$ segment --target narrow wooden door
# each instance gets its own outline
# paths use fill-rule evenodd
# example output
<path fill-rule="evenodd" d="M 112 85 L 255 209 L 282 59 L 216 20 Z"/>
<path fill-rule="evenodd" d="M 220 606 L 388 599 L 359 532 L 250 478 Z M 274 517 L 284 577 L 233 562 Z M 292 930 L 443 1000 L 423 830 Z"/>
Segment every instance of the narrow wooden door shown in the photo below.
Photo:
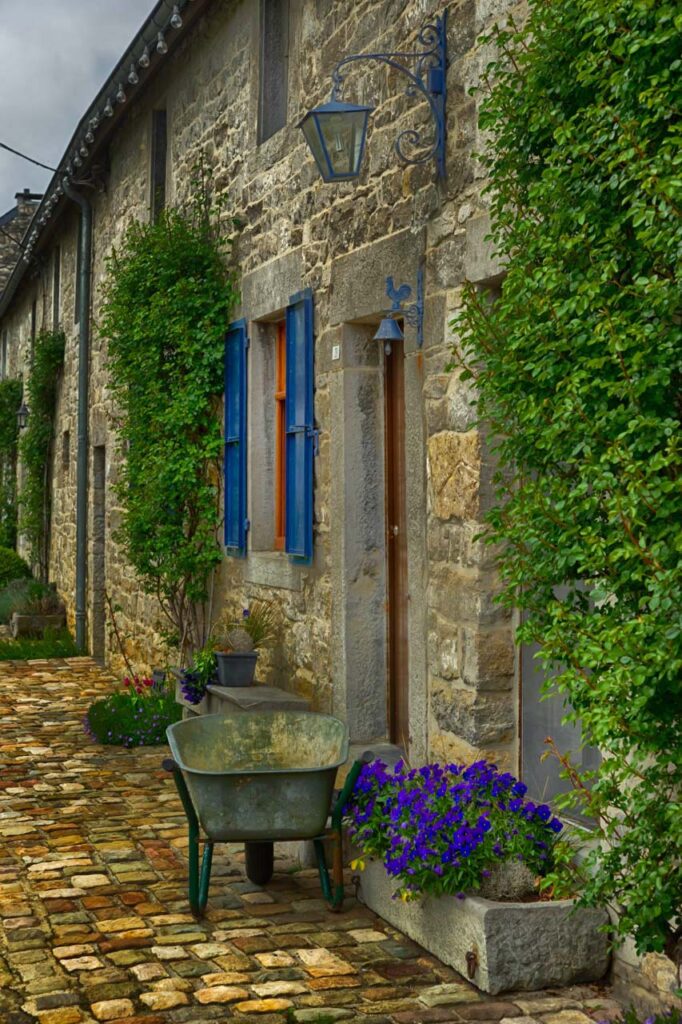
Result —
<path fill-rule="evenodd" d="M 407 753 L 409 746 L 409 700 L 407 613 L 407 548 L 405 474 L 406 455 L 405 436 L 404 353 L 403 344 L 393 343 L 390 352 L 385 352 L 385 430 L 386 530 L 388 604 L 388 708 L 389 738 Z"/>

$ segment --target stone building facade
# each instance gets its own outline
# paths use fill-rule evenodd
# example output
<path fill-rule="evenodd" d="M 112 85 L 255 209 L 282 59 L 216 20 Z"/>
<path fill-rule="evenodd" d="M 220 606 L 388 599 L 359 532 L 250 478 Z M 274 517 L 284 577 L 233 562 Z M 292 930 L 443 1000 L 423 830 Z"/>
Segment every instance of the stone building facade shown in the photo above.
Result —
<path fill-rule="evenodd" d="M 465 279 L 494 290 L 503 273 L 490 252 L 482 170 L 473 155 L 485 145 L 477 126 L 477 100 L 470 95 L 491 56 L 477 40 L 486 27 L 515 7 L 510 0 L 194 0 L 181 6 L 183 27 L 165 32 L 166 53 L 156 51 L 156 33 L 173 6 L 162 0 L 80 123 L 39 212 L 30 260 L 16 270 L 0 303 L 0 326 L 10 337 L 9 373 L 22 374 L 28 364 L 33 307 L 40 325 L 62 324 L 68 344 L 60 383 L 52 471 L 51 574 L 73 618 L 76 581 L 76 482 L 79 324 L 75 323 L 79 209 L 57 189 L 68 168 L 93 207 L 92 295 L 88 417 L 87 630 L 90 651 L 117 668 L 121 660 L 106 619 L 105 591 L 116 607 L 130 658 L 140 667 L 164 662 L 159 608 L 141 589 L 115 538 L 120 516 L 113 487 L 120 464 L 104 343 L 96 330 L 107 257 L 131 218 L 148 219 L 159 171 L 152 154 L 162 111 L 167 155 L 162 179 L 167 203 L 185 200 L 199 155 L 212 166 L 215 189 L 227 196 L 226 231 L 234 216 L 242 222 L 236 248 L 243 318 L 248 334 L 248 533 L 245 557 L 225 557 L 220 570 L 218 609 L 229 616 L 259 597 L 276 602 L 281 617 L 277 640 L 262 663 L 260 679 L 309 697 L 313 707 L 345 718 L 355 743 L 394 742 L 416 764 L 426 759 L 471 760 L 484 755 L 517 772 L 521 765 L 522 659 L 514 645 L 514 616 L 496 604 L 495 554 L 476 538 L 490 497 L 492 468 L 484 436 L 472 427 L 469 386 L 446 368 L 454 345 L 450 325 Z M 360 180 L 336 185 L 323 183 L 296 123 L 329 94 L 331 70 L 348 53 L 414 50 L 421 27 L 448 9 L 447 178 L 438 181 L 433 161 L 405 167 L 392 149 L 400 131 L 429 124 L 426 104 L 406 95 L 400 75 L 377 63 L 359 64 L 348 77 L 345 99 L 374 105 Z M 314 308 L 314 419 L 320 446 L 314 460 L 314 554 L 303 564 L 276 545 L 273 503 L 274 356 L 278 327 L 293 299 L 308 289 Z M 387 355 L 373 336 L 387 306 L 386 278 L 415 287 L 420 267 L 425 277 L 423 346 L 406 322 L 404 344 Z M 280 18 L 280 32 L 264 32 L 266 10 Z M 152 56 L 148 70 L 136 63 L 145 42 Z M 93 143 L 81 143 L 94 115 Z M 101 116 L 107 101 L 113 116 Z"/>

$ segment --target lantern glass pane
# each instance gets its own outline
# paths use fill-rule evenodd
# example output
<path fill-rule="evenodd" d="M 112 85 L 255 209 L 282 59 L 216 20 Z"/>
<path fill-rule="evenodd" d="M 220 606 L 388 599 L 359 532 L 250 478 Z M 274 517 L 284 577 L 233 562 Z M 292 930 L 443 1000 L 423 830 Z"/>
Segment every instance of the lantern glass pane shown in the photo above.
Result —
<path fill-rule="evenodd" d="M 302 121 L 300 126 L 320 172 L 324 180 L 329 180 L 329 166 L 326 156 L 324 152 L 315 114 L 311 113 Z"/>
<path fill-rule="evenodd" d="M 368 112 L 364 111 L 318 113 L 320 128 L 327 153 L 331 172 L 334 177 L 354 177 L 358 175 L 363 148 L 363 144 Z"/>

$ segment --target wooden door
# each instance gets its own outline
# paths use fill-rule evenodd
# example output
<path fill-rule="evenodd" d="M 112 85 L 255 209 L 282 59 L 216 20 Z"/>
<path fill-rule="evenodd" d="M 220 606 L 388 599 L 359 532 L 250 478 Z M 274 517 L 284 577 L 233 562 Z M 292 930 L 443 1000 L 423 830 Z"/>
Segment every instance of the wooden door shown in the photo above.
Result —
<path fill-rule="evenodd" d="M 402 343 L 393 343 L 390 352 L 385 352 L 385 443 L 386 517 L 388 649 L 388 707 L 389 739 L 408 753 L 409 745 L 409 688 L 407 620 L 407 548 L 405 474 L 406 457 L 405 440 L 404 351 Z"/>

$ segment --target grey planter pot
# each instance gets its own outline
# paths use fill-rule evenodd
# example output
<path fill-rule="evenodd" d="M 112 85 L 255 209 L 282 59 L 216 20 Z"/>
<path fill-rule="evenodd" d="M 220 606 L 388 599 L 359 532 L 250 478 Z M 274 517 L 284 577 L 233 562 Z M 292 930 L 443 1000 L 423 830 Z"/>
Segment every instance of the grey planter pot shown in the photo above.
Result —
<path fill-rule="evenodd" d="M 219 681 L 219 685 L 227 687 L 244 687 L 253 685 L 258 652 L 254 651 L 245 653 L 223 652 L 216 651 L 215 655 L 217 663 Z"/>
<path fill-rule="evenodd" d="M 416 901 L 403 902 L 392 898 L 397 886 L 387 875 L 382 863 L 371 860 L 361 874 L 361 895 L 366 905 L 385 920 L 473 982 L 482 991 L 492 994 L 513 990 L 537 990 L 600 980 L 609 966 L 608 937 L 599 928 L 608 922 L 608 914 L 599 910 L 575 907 L 573 900 L 550 902 L 498 902 L 474 896 L 461 900 L 451 896 L 429 897 Z"/>
<path fill-rule="evenodd" d="M 65 627 L 66 621 L 65 611 L 47 615 L 24 615 L 13 612 L 10 622 L 12 637 L 43 635 L 46 628 L 60 629 Z"/>

